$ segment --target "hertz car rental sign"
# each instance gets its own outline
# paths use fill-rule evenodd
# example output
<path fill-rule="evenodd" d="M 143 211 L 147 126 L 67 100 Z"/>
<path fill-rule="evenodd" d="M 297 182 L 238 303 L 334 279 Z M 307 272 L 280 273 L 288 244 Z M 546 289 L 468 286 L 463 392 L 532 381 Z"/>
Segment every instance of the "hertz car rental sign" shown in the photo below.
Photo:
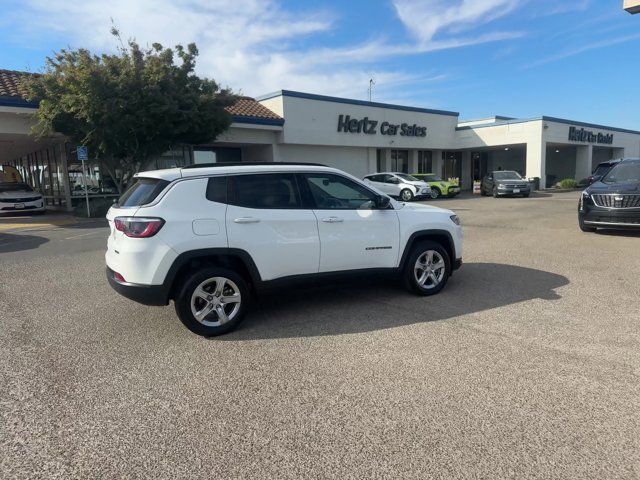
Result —
<path fill-rule="evenodd" d="M 382 135 L 396 136 L 397 135 L 411 137 L 426 137 L 427 133 L 427 127 L 414 124 L 403 123 L 399 124 L 393 124 L 386 121 L 381 123 L 376 120 L 371 120 L 368 116 L 361 119 L 353 118 L 349 115 L 339 114 L 338 121 L 337 131 L 346 133 L 355 134 L 362 133 L 371 135 L 375 135 L 379 133 Z"/>

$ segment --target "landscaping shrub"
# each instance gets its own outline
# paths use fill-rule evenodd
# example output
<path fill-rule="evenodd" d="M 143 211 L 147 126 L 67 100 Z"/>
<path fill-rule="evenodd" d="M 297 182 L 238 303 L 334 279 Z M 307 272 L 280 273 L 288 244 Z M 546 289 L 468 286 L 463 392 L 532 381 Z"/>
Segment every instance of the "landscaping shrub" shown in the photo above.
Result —
<path fill-rule="evenodd" d="M 90 212 L 92 218 L 104 217 L 114 202 L 115 198 L 90 198 L 89 202 L 90 204 Z M 82 201 L 74 199 L 74 216 L 87 218 L 87 213 L 85 200 L 83 196 Z"/>
<path fill-rule="evenodd" d="M 559 188 L 568 189 L 574 189 L 578 187 L 578 183 L 575 179 L 569 178 L 560 181 L 558 185 L 561 187 Z"/>

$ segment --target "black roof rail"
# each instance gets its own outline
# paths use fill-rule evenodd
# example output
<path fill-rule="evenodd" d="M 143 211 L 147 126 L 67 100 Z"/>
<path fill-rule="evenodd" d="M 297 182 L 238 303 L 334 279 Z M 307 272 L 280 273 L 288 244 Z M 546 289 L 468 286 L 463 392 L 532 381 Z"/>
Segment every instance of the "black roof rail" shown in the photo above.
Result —
<path fill-rule="evenodd" d="M 314 163 L 296 162 L 230 162 L 228 163 L 212 163 L 194 164 L 181 167 L 183 169 L 207 168 L 212 167 L 223 167 L 246 166 L 262 166 L 266 165 L 269 166 L 273 165 L 292 166 L 315 166 L 326 167 L 326 165 Z"/>

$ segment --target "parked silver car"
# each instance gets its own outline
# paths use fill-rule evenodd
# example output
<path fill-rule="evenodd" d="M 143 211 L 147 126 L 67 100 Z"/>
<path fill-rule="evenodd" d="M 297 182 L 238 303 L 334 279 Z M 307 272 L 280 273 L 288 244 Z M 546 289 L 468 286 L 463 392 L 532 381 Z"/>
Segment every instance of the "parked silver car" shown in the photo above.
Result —
<path fill-rule="evenodd" d="M 392 172 L 383 172 L 370 175 L 364 177 L 365 182 L 378 190 L 390 196 L 399 198 L 404 201 L 410 201 L 415 198 L 426 197 L 432 197 L 432 192 L 429 184 L 410 175 L 404 173 Z"/>

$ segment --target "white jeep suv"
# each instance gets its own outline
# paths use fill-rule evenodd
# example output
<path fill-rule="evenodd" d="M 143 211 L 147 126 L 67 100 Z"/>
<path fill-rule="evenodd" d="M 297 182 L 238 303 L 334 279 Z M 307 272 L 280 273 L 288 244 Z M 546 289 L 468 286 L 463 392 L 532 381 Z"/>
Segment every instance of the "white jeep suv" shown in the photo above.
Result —
<path fill-rule="evenodd" d="M 337 275 L 383 272 L 398 275 L 409 290 L 420 295 L 433 295 L 443 288 L 452 272 L 462 265 L 462 230 L 457 216 L 451 211 L 429 206 L 399 203 L 340 170 L 318 165 L 273 163 L 249 164 L 244 163 L 186 167 L 138 173 L 133 184 L 107 214 L 111 231 L 106 254 L 107 276 L 112 288 L 126 297 L 147 305 L 166 305 L 173 299 L 179 319 L 193 332 L 206 336 L 222 334 L 234 328 L 244 316 L 250 296 L 270 286 L 307 279 Z"/>

